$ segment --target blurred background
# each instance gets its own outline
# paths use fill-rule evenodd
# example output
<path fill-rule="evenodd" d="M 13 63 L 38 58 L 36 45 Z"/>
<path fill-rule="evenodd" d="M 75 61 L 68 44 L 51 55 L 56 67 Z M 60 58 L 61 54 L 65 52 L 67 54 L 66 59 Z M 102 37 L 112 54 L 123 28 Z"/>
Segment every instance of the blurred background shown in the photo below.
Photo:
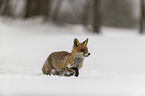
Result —
<path fill-rule="evenodd" d="M 0 12 L 1 18 L 6 17 L 14 19 L 27 19 L 40 16 L 43 18 L 44 22 L 49 22 L 60 25 L 71 24 L 79 24 L 83 25 L 86 29 L 91 31 L 92 32 L 100 33 L 101 31 L 101 27 L 104 26 L 114 27 L 121 28 L 126 28 L 137 29 L 141 34 L 143 33 L 144 25 L 144 13 L 145 15 L 144 8 L 144 4 L 145 4 L 144 0 L 123 0 L 125 1 L 119 0 L 69 0 L 0 0 Z"/>
<path fill-rule="evenodd" d="M 144 32 L 145 26 L 145 0 L 0 0 L 0 86 L 0 96 L 40 96 L 69 96 L 71 93 L 71 96 L 145 96 L 145 36 Z M 74 38 L 78 38 L 81 43 L 89 37 L 88 49 L 91 54 L 88 58 L 85 58 L 83 66 L 80 71 L 80 74 L 78 78 L 72 77 L 68 78 L 56 76 L 51 75 L 51 76 L 44 75 L 41 70 L 44 63 L 50 53 L 57 51 L 66 51 L 71 52 Z"/>

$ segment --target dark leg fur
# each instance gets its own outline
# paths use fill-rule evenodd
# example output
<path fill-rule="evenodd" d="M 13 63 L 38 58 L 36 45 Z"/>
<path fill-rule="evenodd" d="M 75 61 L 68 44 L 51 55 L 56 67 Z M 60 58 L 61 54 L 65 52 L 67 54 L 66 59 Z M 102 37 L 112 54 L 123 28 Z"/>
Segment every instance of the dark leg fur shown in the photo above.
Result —
<path fill-rule="evenodd" d="M 69 73 L 71 74 L 64 74 L 64 76 L 68 77 L 73 76 L 74 73 Z"/>
<path fill-rule="evenodd" d="M 74 75 L 74 76 L 78 77 L 79 76 L 79 72 L 78 68 L 74 67 L 70 68 L 73 70 L 75 70 L 75 76 L 74 73 L 66 74 L 64 74 L 64 76 L 69 77 Z"/>
<path fill-rule="evenodd" d="M 79 76 L 79 72 L 78 68 L 74 67 L 70 69 L 76 70 L 75 71 L 75 75 L 74 76 L 78 77 Z"/>

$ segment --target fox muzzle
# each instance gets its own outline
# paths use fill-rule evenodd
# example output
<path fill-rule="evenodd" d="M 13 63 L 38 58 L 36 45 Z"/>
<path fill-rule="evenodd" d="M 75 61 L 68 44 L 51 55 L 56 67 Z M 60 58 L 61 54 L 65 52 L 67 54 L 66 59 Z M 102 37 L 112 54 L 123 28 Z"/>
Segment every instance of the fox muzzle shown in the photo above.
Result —
<path fill-rule="evenodd" d="M 88 53 L 83 55 L 85 56 L 86 57 L 87 57 L 92 53 Z"/>

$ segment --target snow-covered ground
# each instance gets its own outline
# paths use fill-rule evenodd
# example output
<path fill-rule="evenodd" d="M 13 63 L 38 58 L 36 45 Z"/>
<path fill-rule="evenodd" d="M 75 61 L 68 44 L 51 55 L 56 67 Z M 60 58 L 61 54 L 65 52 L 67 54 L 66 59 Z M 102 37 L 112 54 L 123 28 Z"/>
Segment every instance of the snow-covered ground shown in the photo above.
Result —
<path fill-rule="evenodd" d="M 137 33 L 137 30 L 122 29 L 108 28 L 102 28 L 102 34 L 98 35 L 91 33 L 87 32 L 83 27 L 79 25 L 75 26 L 68 25 L 64 26 L 58 26 L 48 23 L 41 23 L 41 20 L 37 19 L 38 20 L 26 20 L 28 21 L 18 20 L 14 21 L 8 20 L 0 20 L 0 96 L 33 96 L 31 95 L 40 96 L 69 96 L 67 95 L 76 96 L 80 95 L 85 96 L 91 95 L 89 96 L 145 96 L 145 35 L 142 36 Z M 80 75 L 78 78 L 74 77 L 69 77 L 47 76 L 42 74 L 41 69 L 44 62 L 47 57 L 51 52 L 58 51 L 66 51 L 71 52 L 73 42 L 74 38 L 78 38 L 81 42 L 87 38 L 89 38 L 88 46 L 91 56 L 86 58 L 85 59 L 83 68 L 80 71 Z"/>

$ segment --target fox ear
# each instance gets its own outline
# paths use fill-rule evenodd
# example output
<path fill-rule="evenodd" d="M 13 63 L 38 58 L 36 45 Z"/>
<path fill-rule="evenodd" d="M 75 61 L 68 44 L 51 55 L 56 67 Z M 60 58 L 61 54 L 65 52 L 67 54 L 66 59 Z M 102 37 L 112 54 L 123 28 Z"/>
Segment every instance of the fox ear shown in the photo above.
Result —
<path fill-rule="evenodd" d="M 88 41 L 88 37 L 83 43 L 83 44 L 87 45 Z"/>
<path fill-rule="evenodd" d="M 79 42 L 77 38 L 75 38 L 74 41 L 74 45 L 78 47 Z"/>

